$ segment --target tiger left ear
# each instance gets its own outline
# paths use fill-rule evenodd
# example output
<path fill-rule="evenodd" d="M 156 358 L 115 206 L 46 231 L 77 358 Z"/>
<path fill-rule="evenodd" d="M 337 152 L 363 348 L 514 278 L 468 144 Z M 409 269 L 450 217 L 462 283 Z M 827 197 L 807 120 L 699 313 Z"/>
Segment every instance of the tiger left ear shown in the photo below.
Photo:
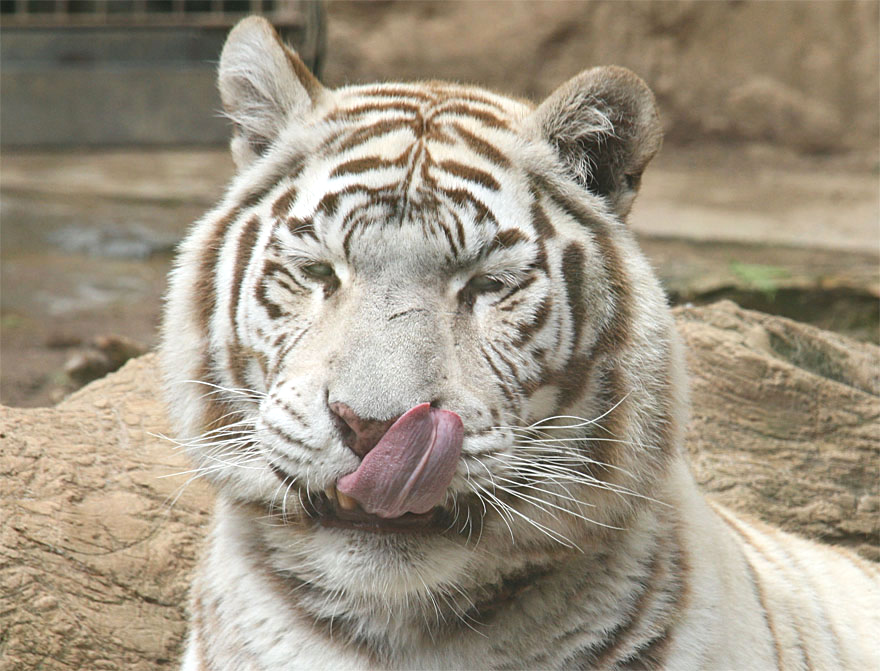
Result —
<path fill-rule="evenodd" d="M 526 119 L 527 127 L 552 145 L 569 176 L 592 193 L 604 197 L 622 220 L 628 215 L 637 192 L 643 170 L 662 145 L 662 129 L 653 94 L 643 80 L 625 68 L 613 66 L 594 68 L 583 72 L 558 88 Z"/>
<path fill-rule="evenodd" d="M 231 146 L 234 161 L 238 169 L 242 169 L 263 153 L 287 124 L 295 119 L 305 117 L 326 94 L 326 90 L 292 49 L 285 45 L 271 24 L 263 17 L 251 16 L 240 21 L 229 34 L 221 54 L 218 77 L 218 85 L 226 114 L 235 125 Z"/>

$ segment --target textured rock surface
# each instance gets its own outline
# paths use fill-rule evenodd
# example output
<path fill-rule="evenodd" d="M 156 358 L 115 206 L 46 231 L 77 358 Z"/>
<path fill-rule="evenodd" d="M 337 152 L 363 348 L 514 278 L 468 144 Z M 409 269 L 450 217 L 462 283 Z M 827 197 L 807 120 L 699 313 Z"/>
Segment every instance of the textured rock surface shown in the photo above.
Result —
<path fill-rule="evenodd" d="M 198 481 L 180 490 L 187 477 L 162 477 L 189 469 L 187 461 L 166 442 L 148 434 L 164 430 L 164 412 L 159 402 L 153 354 L 130 362 L 120 371 L 85 388 L 55 408 L 0 410 L 0 639 L 0 669 L 174 669 L 185 628 L 185 607 L 190 571 L 209 520 L 210 494 Z"/>
<path fill-rule="evenodd" d="M 688 346 L 692 401 L 692 420 L 687 443 L 697 480 L 715 499 L 738 510 L 744 510 L 785 529 L 855 548 L 867 558 L 880 559 L 880 349 L 792 321 L 742 309 L 727 301 L 706 307 L 676 310 L 680 330 Z"/>
<path fill-rule="evenodd" d="M 174 669 L 184 633 L 186 593 L 192 567 L 209 522 L 210 492 L 198 481 L 183 488 L 188 476 L 161 477 L 188 469 L 187 461 L 164 440 L 149 434 L 166 431 L 156 378 L 155 355 L 147 355 L 81 390 L 55 408 L 29 409 L 2 408 L 0 419 L 0 659 L 0 669 Z M 855 547 L 867 557 L 878 559 L 878 469 L 880 422 L 880 349 L 779 318 L 741 310 L 731 303 L 677 311 L 681 333 L 689 347 L 694 409 L 689 444 L 698 479 L 718 500 L 792 530 Z"/>

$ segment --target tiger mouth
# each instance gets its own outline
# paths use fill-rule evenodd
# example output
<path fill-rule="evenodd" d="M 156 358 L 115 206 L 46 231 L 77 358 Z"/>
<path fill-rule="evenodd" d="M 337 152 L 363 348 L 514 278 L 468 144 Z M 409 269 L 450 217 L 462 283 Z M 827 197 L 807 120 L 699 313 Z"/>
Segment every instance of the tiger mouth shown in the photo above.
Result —
<path fill-rule="evenodd" d="M 426 513 L 417 514 L 409 512 L 395 518 L 384 518 L 365 512 L 355 500 L 338 491 L 332 486 L 311 500 L 316 513 L 315 518 L 320 525 L 325 527 L 353 529 L 375 533 L 417 533 L 440 532 L 449 525 L 443 525 L 444 509 L 438 506 Z"/>
<path fill-rule="evenodd" d="M 383 518 L 364 511 L 356 500 L 339 491 L 332 485 L 319 492 L 312 492 L 303 497 L 303 504 L 306 514 L 322 527 L 349 529 L 373 533 L 397 534 L 442 533 L 452 526 L 451 514 L 444 508 L 438 506 L 428 512 L 419 514 L 408 512 L 395 518 Z M 272 469 L 277 477 L 288 485 L 294 482 L 294 478 L 273 464 Z"/>

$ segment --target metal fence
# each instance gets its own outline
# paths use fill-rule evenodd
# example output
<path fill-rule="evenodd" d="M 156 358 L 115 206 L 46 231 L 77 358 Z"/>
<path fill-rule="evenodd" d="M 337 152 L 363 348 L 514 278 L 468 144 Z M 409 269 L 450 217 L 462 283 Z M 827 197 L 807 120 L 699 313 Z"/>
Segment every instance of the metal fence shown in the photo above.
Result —
<path fill-rule="evenodd" d="M 215 144 L 224 142 L 230 130 L 220 115 L 214 80 L 217 60 L 228 29 L 247 14 L 263 14 L 296 49 L 308 66 L 320 76 L 326 47 L 324 6 L 317 0 L 0 0 L 0 143 L 5 147 L 48 147 L 122 145 Z"/>
<path fill-rule="evenodd" d="M 4 25 L 9 27 L 92 26 L 230 26 L 243 16 L 250 14 L 261 14 L 278 24 L 303 23 L 303 3 L 287 0 L 0 0 L 0 14 Z"/>

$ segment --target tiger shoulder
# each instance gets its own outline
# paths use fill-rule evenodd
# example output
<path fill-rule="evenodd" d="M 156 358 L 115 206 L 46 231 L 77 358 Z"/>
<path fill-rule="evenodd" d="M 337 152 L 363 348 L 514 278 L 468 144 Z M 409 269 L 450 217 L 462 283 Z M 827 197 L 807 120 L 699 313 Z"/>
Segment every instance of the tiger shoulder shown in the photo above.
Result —
<path fill-rule="evenodd" d="M 536 106 L 473 86 L 441 82 L 383 83 L 328 89 L 317 80 L 264 19 L 249 17 L 232 29 L 220 58 L 219 89 L 234 130 L 231 146 L 237 172 L 222 201 L 191 228 L 170 275 L 161 346 L 167 400 L 180 442 L 216 492 L 214 524 L 192 586 L 185 670 L 323 669 L 880 669 L 880 579 L 876 565 L 840 549 L 808 542 L 710 504 L 697 489 L 682 446 L 688 402 L 682 351 L 663 291 L 626 223 L 643 171 L 660 147 L 662 134 L 654 97 L 641 78 L 620 67 L 593 68 L 573 78 Z"/>

